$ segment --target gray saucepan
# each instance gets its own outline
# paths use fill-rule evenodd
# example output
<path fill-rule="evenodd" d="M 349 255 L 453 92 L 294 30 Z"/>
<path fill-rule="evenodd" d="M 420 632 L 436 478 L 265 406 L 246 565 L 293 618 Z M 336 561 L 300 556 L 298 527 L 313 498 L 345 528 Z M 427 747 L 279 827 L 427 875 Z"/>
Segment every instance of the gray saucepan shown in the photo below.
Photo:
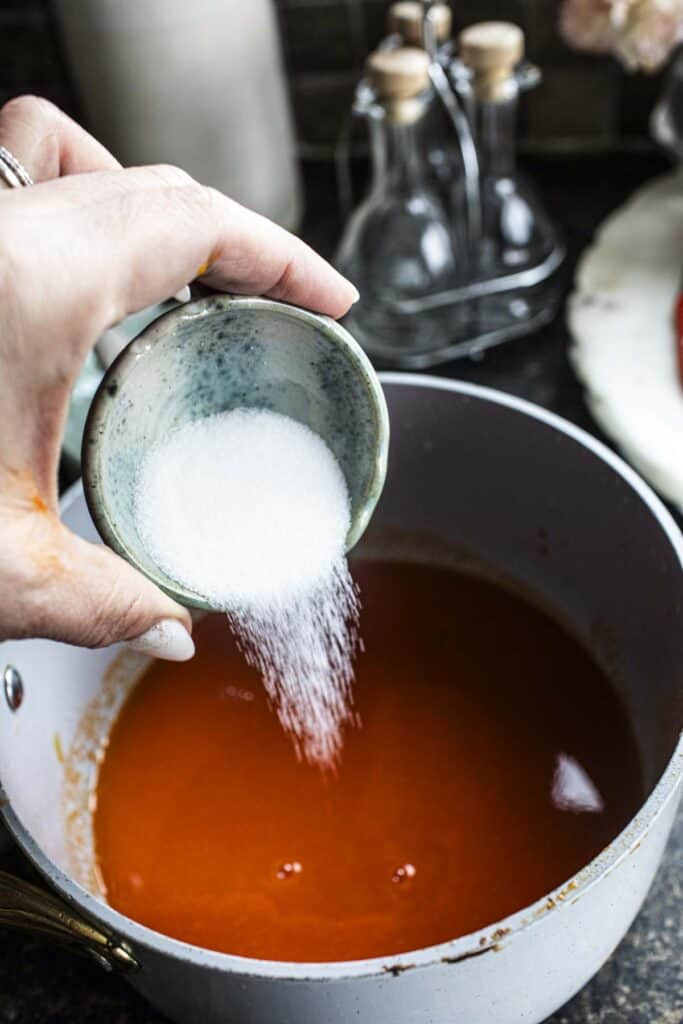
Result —
<path fill-rule="evenodd" d="M 350 1024 L 453 1024 L 533 1024 L 546 1018 L 586 983 L 617 945 L 640 907 L 656 872 L 680 798 L 683 761 L 683 540 L 670 514 L 642 480 L 609 450 L 570 424 L 515 398 L 463 384 L 426 377 L 392 374 L 382 377 L 394 436 L 385 491 L 362 545 L 423 558 L 479 565 L 513 580 L 557 610 L 608 668 L 631 716 L 642 755 L 648 797 L 635 817 L 600 855 L 557 890 L 505 920 L 454 941 L 400 955 L 357 962 L 305 964 L 261 961 L 216 953 L 167 938 L 115 912 L 74 879 L 66 852 L 63 800 L 64 773 L 58 754 L 69 747 L 84 708 L 94 700 L 116 650 L 86 651 L 45 641 L 6 642 L 2 646 L 5 694 L 0 696 L 0 772 L 4 821 L 50 887 L 42 891 L 5 876 L 0 878 L 0 923 L 30 927 L 66 941 L 96 957 L 105 967 L 125 972 L 132 985 L 173 1020 L 190 1024 Z M 64 498 L 63 515 L 69 526 L 94 540 L 96 536 L 78 485 Z"/>

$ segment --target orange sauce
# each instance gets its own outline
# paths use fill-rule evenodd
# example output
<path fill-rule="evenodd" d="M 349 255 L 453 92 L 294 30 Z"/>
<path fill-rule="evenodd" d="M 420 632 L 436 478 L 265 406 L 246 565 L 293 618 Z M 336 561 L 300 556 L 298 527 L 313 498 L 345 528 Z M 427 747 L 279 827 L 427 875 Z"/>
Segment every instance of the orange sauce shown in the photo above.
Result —
<path fill-rule="evenodd" d="M 189 664 L 156 663 L 148 670 L 116 721 L 100 774 L 95 828 L 98 857 L 111 905 L 158 931 L 208 948 L 251 957 L 296 961 L 346 960 L 403 952 L 448 940 L 502 919 L 566 881 L 612 840 L 635 812 L 644 794 L 639 757 L 628 719 L 608 679 L 576 641 L 547 615 L 498 586 L 440 569 L 400 563 L 361 562 L 354 567 L 364 601 L 361 622 L 366 651 L 358 657 L 355 696 L 362 727 L 347 731 L 342 766 L 334 778 L 296 761 L 291 744 L 268 709 L 259 680 L 236 649 L 223 616 L 206 617 L 196 628 L 197 655 Z M 558 755 L 570 755 L 600 796 L 601 811 L 560 810 L 551 796 Z"/>

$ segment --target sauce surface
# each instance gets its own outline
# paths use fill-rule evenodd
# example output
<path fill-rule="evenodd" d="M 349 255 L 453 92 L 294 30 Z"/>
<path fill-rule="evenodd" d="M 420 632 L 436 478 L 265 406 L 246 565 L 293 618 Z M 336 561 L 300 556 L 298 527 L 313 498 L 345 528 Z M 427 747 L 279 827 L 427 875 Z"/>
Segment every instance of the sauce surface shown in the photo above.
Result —
<path fill-rule="evenodd" d="M 362 596 L 361 630 L 366 650 L 356 661 L 355 699 L 362 726 L 347 730 L 340 771 L 332 778 L 296 761 L 292 746 L 268 708 L 259 679 L 235 647 L 224 616 L 209 616 L 195 627 L 196 657 L 189 663 L 157 662 L 148 670 L 116 720 L 99 777 L 95 832 L 98 860 L 112 906 L 160 932 L 211 949 L 258 958 L 295 961 L 343 960 L 395 954 L 442 942 L 493 923 L 536 900 L 571 877 L 613 839 L 638 808 L 644 792 L 638 752 L 627 717 L 608 679 L 579 644 L 546 614 L 498 586 L 431 566 L 367 561 L 353 566 Z"/>

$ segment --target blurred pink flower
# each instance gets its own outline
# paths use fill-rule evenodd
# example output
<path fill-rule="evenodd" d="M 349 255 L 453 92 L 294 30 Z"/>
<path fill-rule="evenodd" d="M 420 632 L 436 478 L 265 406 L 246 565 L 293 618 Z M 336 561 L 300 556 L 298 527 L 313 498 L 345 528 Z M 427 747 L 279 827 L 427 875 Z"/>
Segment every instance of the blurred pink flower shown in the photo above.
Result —
<path fill-rule="evenodd" d="M 565 0 L 560 11 L 560 28 L 567 41 L 576 47 L 594 52 L 606 52 L 611 49 L 614 39 L 614 27 L 612 22 L 613 4 L 612 0 Z"/>
<path fill-rule="evenodd" d="M 665 62 L 674 47 L 683 40 L 683 0 L 564 0 L 560 14 L 560 28 L 566 39 L 574 46 L 594 52 L 610 52 L 620 59 L 629 69 L 655 70 Z"/>

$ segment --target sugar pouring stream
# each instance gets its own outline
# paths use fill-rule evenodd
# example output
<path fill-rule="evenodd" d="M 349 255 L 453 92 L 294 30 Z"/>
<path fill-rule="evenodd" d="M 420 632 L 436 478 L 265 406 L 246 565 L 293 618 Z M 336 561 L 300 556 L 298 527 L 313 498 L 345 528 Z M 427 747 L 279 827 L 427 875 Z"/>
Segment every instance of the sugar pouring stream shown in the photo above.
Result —
<path fill-rule="evenodd" d="M 294 742 L 298 756 L 329 770 L 340 757 L 343 727 L 354 720 L 351 690 L 359 603 L 345 557 L 345 540 L 350 524 L 348 488 L 338 464 L 325 442 L 309 428 L 282 414 L 260 409 L 234 409 L 190 422 L 150 449 L 141 463 L 134 500 L 136 521 L 146 549 L 170 576 L 197 590 L 216 607 L 225 611 L 248 661 L 259 669 L 271 705 Z M 177 496 L 179 480 L 183 489 L 182 499 Z"/>
<path fill-rule="evenodd" d="M 270 701 L 302 759 L 333 769 L 341 751 L 343 727 L 354 722 L 351 691 L 353 657 L 357 644 L 358 599 L 344 556 L 362 535 L 381 492 L 386 471 L 389 429 L 383 391 L 366 356 L 345 329 L 328 318 L 267 299 L 214 295 L 174 310 L 157 320 L 125 349 L 107 372 L 94 399 L 83 439 L 84 490 L 93 519 L 104 541 L 182 604 L 226 612 L 248 659 L 260 669 Z"/>

